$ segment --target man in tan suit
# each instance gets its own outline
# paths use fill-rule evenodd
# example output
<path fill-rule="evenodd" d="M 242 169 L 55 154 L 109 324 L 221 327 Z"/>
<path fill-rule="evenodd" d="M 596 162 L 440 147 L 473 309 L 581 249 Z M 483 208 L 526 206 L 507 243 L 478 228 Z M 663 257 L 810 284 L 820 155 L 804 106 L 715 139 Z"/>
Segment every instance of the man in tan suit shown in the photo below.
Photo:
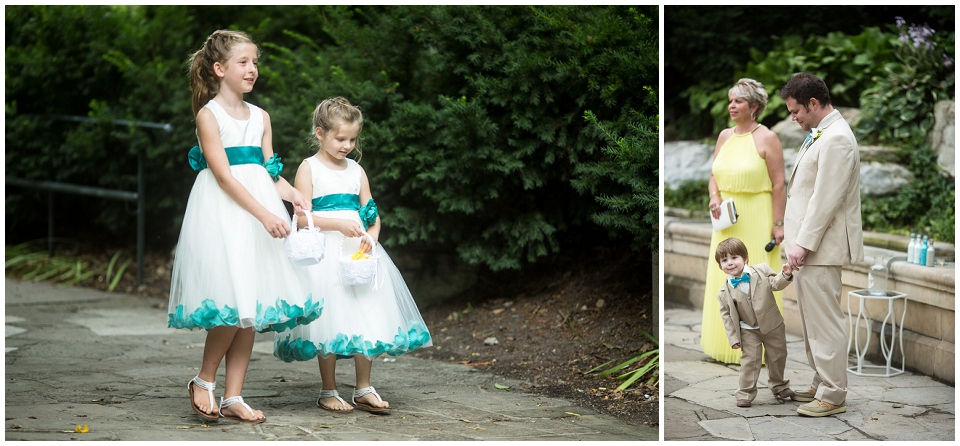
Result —
<path fill-rule="evenodd" d="M 797 296 L 808 362 L 815 372 L 810 390 L 796 392 L 795 400 L 810 402 L 799 407 L 798 414 L 810 416 L 825 416 L 846 412 L 848 334 L 840 302 L 842 293 L 841 273 L 843 264 L 863 261 L 863 250 L 859 192 L 859 178 L 860 162 L 857 142 L 850 127 L 831 104 L 828 88 L 822 80 L 808 73 L 798 73 L 793 76 L 780 92 L 794 121 L 810 133 L 798 153 L 794 169 L 788 180 L 784 243 L 789 267 L 796 269 Z"/>
<path fill-rule="evenodd" d="M 749 260 L 746 245 L 738 238 L 728 238 L 718 243 L 715 256 L 719 266 L 728 276 L 718 295 L 721 316 L 732 349 L 742 349 L 739 388 L 735 394 L 737 407 L 750 407 L 757 394 L 757 385 L 762 363 L 766 360 L 768 375 L 768 387 L 779 401 L 796 396 L 784 376 L 787 353 L 784 320 L 772 292 L 786 288 L 793 279 L 789 265 L 782 265 L 782 273 L 778 274 L 764 263 L 747 266 Z"/>

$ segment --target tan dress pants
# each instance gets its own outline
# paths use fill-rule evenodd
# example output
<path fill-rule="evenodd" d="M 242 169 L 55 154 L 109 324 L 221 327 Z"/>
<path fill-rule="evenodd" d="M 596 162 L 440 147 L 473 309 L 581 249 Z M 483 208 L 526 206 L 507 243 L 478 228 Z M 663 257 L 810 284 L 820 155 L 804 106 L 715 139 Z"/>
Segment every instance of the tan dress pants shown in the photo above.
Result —
<path fill-rule="evenodd" d="M 845 403 L 847 391 L 847 349 L 848 339 L 847 326 L 840 302 L 842 293 L 841 266 L 804 265 L 795 274 L 795 283 L 804 341 L 809 365 L 815 372 L 811 386 L 816 390 L 816 399 L 835 405 L 841 405 Z"/>
<path fill-rule="evenodd" d="M 752 402 L 757 394 L 757 386 L 762 364 L 765 360 L 768 376 L 768 387 L 774 395 L 789 387 L 789 380 L 784 380 L 784 372 L 787 355 L 785 332 L 785 325 L 781 324 L 775 329 L 765 334 L 753 329 L 740 329 L 742 355 L 739 379 L 739 389 L 735 394 L 736 400 L 747 400 Z"/>

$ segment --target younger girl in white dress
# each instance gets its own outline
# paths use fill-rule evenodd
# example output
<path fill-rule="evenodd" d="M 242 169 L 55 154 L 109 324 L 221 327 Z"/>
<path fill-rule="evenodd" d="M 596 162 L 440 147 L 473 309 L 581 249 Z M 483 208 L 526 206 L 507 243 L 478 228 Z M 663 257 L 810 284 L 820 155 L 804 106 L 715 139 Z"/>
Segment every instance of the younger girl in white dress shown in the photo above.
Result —
<path fill-rule="evenodd" d="M 310 202 L 279 175 L 282 166 L 273 152 L 269 114 L 243 100 L 243 94 L 251 91 L 258 76 L 258 48 L 245 33 L 232 31 L 216 31 L 192 58 L 190 74 L 199 145 L 190 151 L 189 162 L 198 174 L 188 199 L 173 267 L 167 323 L 174 328 L 207 330 L 201 368 L 197 376 L 187 384 L 192 408 L 203 421 L 215 421 L 223 417 L 258 423 L 266 420 L 261 411 L 251 409 L 240 396 L 256 332 L 278 331 L 315 320 L 321 313 L 322 302 L 310 295 L 309 278 L 305 269 L 294 265 L 288 259 L 281 239 L 290 233 L 290 220 L 281 198 L 291 201 L 299 213 L 310 206 Z M 216 371 L 226 358 L 225 389 L 218 407 L 214 400 Z"/>
<path fill-rule="evenodd" d="M 322 292 L 325 302 L 323 314 L 315 322 L 275 334 L 274 355 L 287 362 L 306 361 L 318 356 L 322 385 L 317 406 L 332 412 L 351 412 L 354 408 L 340 397 L 336 389 L 335 371 L 337 358 L 354 357 L 356 371 L 356 385 L 352 400 L 354 406 L 375 413 L 385 413 L 391 409 L 370 384 L 372 359 L 384 353 L 396 356 L 418 348 L 432 346 L 431 338 L 414 301 L 397 268 L 377 242 L 381 227 L 376 205 L 372 197 L 366 173 L 356 161 L 345 157 L 355 149 L 360 151 L 358 140 L 363 121 L 361 111 L 342 97 L 324 100 L 313 112 L 313 125 L 319 151 L 299 166 L 294 186 L 312 200 L 314 225 L 323 230 L 326 237 L 325 256 L 319 264 L 309 267 L 314 284 L 314 295 Z M 379 269 L 373 285 L 345 285 L 340 281 L 339 254 L 350 255 L 359 250 L 369 254 L 375 245 L 379 259 Z M 306 226 L 306 218 L 301 218 L 300 226 Z"/>

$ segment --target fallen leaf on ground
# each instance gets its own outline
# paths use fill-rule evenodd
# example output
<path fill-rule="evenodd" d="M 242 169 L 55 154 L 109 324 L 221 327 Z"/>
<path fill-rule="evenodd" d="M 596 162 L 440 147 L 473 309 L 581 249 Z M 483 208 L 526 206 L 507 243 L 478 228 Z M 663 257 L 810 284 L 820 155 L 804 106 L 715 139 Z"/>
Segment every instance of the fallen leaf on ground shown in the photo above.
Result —
<path fill-rule="evenodd" d="M 510 389 L 511 387 L 506 385 L 498 384 L 500 383 L 495 383 L 495 388 L 503 390 Z"/>
<path fill-rule="evenodd" d="M 565 414 L 567 414 L 579 417 L 581 415 L 576 413 L 570 412 L 565 412 Z"/>
<path fill-rule="evenodd" d="M 90 428 L 86 425 L 76 425 L 75 430 L 76 433 L 88 433 Z"/>

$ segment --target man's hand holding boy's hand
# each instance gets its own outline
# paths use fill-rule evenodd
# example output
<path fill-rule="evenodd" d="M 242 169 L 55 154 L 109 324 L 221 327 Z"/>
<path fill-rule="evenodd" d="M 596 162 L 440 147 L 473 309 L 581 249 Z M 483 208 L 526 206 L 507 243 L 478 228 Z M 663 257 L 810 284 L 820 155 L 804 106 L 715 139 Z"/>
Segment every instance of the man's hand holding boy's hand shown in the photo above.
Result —
<path fill-rule="evenodd" d="M 786 263 L 782 265 L 782 271 L 785 276 L 790 277 L 792 276 L 793 269 Z"/>

